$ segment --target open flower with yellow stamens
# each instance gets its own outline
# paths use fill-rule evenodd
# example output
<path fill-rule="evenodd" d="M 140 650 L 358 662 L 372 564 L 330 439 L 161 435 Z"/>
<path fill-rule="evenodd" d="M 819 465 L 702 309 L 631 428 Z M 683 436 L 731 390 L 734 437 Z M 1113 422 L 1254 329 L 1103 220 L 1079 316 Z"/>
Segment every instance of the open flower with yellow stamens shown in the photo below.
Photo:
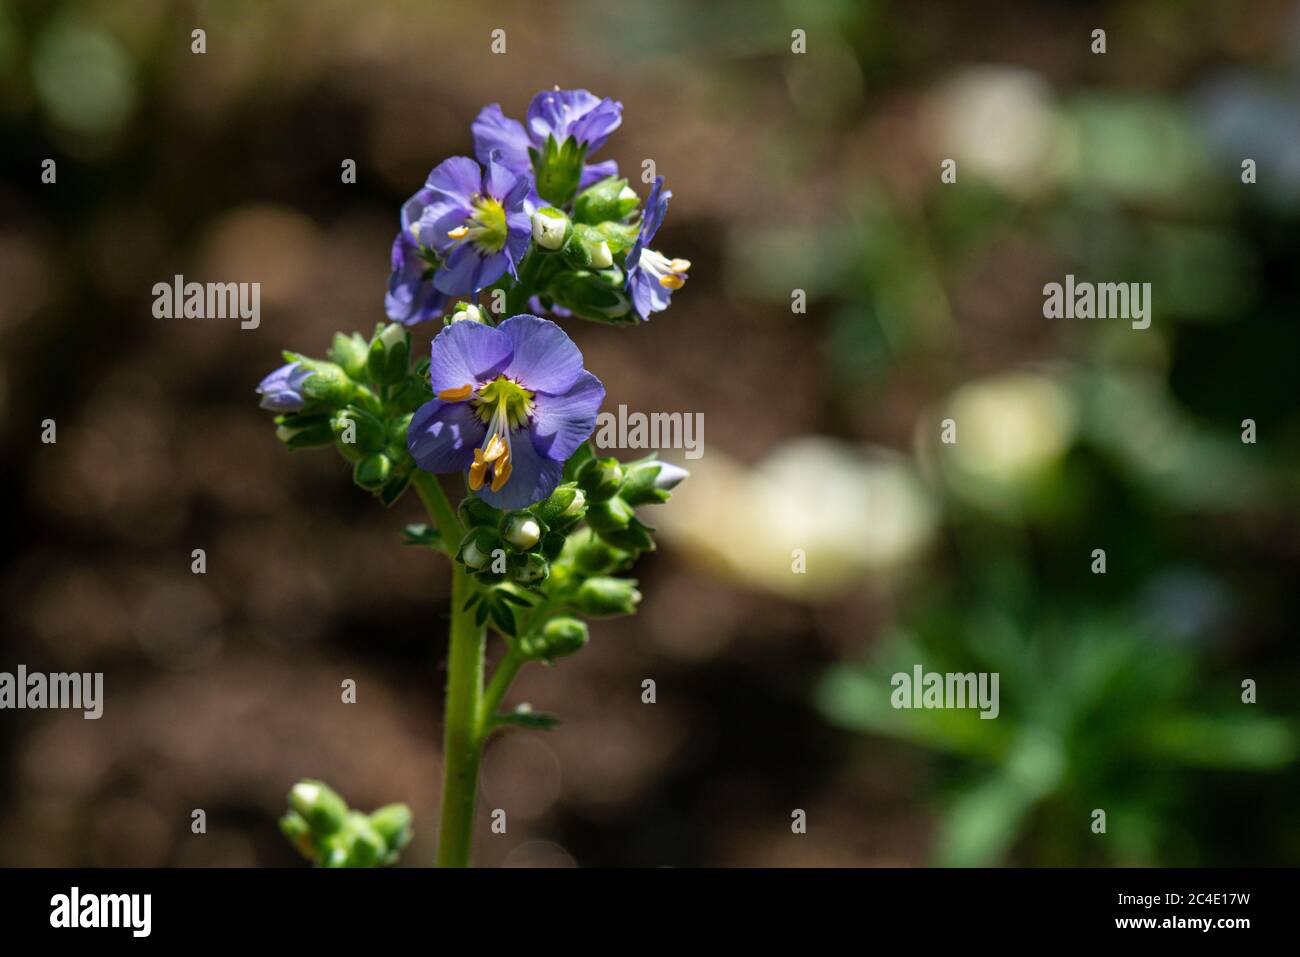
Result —
<path fill-rule="evenodd" d="M 484 168 L 468 157 L 451 157 L 430 172 L 424 188 L 411 197 L 402 209 L 403 230 L 408 230 L 421 247 L 433 251 L 439 264 L 431 276 L 434 289 L 447 296 L 460 296 L 475 293 L 500 279 L 507 271 L 513 276 L 527 251 L 532 235 L 530 194 L 533 186 L 530 176 L 516 174 L 490 156 Z"/>
<path fill-rule="evenodd" d="M 662 189 L 664 177 L 657 177 L 648 199 L 638 234 L 625 259 L 626 289 L 638 316 L 647 321 L 652 313 L 667 309 L 670 303 L 671 293 L 684 285 L 690 265 L 689 260 L 669 258 L 649 247 L 663 220 L 671 193 Z"/>
<path fill-rule="evenodd" d="M 433 473 L 465 471 L 470 488 L 489 504 L 500 509 L 520 509 L 548 497 L 561 481 L 564 463 L 593 431 L 605 390 L 599 379 L 584 370 L 580 350 L 556 323 L 531 315 L 518 315 L 496 327 L 470 322 L 454 323 L 443 330 L 432 343 L 429 377 L 435 398 L 416 411 L 408 431 L 408 450 L 419 467 Z"/>

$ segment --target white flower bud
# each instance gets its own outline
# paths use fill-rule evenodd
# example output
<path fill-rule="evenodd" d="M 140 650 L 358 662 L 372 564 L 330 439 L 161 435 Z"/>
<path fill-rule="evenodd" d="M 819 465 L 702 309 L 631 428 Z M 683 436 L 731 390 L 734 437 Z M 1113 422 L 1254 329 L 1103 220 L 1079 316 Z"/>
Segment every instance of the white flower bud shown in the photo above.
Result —
<path fill-rule="evenodd" d="M 540 524 L 530 516 L 521 514 L 512 517 L 504 532 L 504 537 L 509 543 L 522 550 L 527 550 L 536 545 L 540 538 L 541 533 Z"/>
<path fill-rule="evenodd" d="M 544 208 L 534 213 L 532 220 L 532 238 L 542 247 L 549 250 L 558 250 L 565 244 L 569 224 L 566 216 L 559 210 Z"/>

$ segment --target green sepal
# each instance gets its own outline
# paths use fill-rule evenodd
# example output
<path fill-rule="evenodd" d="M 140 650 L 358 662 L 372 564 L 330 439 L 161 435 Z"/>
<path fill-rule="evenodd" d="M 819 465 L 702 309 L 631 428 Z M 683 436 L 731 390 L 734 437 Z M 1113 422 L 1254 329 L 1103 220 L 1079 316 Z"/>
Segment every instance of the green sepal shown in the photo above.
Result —
<path fill-rule="evenodd" d="M 574 218 L 576 222 L 595 226 L 610 221 L 620 222 L 625 219 L 637 208 L 639 201 L 635 195 L 629 197 L 624 194 L 628 184 L 627 179 L 615 176 L 611 176 L 594 184 L 578 194 L 574 201 Z"/>
<path fill-rule="evenodd" d="M 533 730 L 550 730 L 559 725 L 561 721 L 555 716 L 550 714 L 532 711 L 528 705 L 520 704 L 514 711 L 499 713 L 494 716 L 494 723 L 501 725 L 512 725 Z"/>
<path fill-rule="evenodd" d="M 276 437 L 290 450 L 297 450 L 327 446 L 332 442 L 333 436 L 330 424 L 330 416 L 326 414 L 291 414 L 276 417 Z"/>
<path fill-rule="evenodd" d="M 402 533 L 402 545 L 441 549 L 443 542 L 442 534 L 435 528 L 423 523 L 407 524 Z"/>
<path fill-rule="evenodd" d="M 579 184 L 587 150 L 578 143 L 575 137 L 569 136 L 562 144 L 558 144 L 553 135 L 549 135 L 540 152 L 534 148 L 528 149 L 535 173 L 535 184 L 538 195 L 552 206 L 563 207 L 572 200 Z"/>

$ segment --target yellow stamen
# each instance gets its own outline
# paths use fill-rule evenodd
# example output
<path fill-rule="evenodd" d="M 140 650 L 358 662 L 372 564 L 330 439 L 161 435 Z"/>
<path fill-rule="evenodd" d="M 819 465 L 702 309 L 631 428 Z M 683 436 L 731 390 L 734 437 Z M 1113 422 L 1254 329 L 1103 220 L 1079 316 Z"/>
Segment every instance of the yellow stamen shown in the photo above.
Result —
<path fill-rule="evenodd" d="M 468 399 L 474 390 L 473 384 L 466 384 L 460 387 L 443 390 L 437 393 L 437 399 L 449 402 L 460 402 Z"/>
<path fill-rule="evenodd" d="M 480 489 L 484 483 L 487 464 L 483 462 L 477 461 L 470 466 L 469 475 L 469 485 L 472 490 L 476 491 Z"/>
<path fill-rule="evenodd" d="M 659 282 L 660 285 L 671 290 L 676 290 L 682 288 L 686 281 L 679 275 L 675 273 L 670 273 L 660 277 Z"/>
<path fill-rule="evenodd" d="M 508 457 L 497 464 L 494 471 L 494 476 L 490 487 L 493 492 L 497 492 L 505 485 L 508 480 L 512 470 L 512 465 Z"/>
<path fill-rule="evenodd" d="M 499 434 L 494 433 L 488 443 L 483 454 L 484 461 L 492 462 L 507 455 L 507 449 Z"/>
<path fill-rule="evenodd" d="M 690 260 L 680 259 L 674 259 L 669 264 L 669 269 L 674 273 L 684 274 L 689 271 L 691 264 Z"/>
<path fill-rule="evenodd" d="M 468 236 L 469 228 L 465 225 L 461 225 L 449 231 L 447 235 L 450 238 L 458 240 Z"/>

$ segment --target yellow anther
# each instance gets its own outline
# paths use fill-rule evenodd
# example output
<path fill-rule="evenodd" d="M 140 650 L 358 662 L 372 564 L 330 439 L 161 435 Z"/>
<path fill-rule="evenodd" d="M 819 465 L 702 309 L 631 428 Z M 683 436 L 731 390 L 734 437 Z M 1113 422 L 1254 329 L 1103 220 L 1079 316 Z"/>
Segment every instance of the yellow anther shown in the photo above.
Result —
<path fill-rule="evenodd" d="M 682 259 L 675 259 L 670 261 L 669 268 L 673 273 L 683 274 L 689 271 L 691 264 L 690 260 Z"/>
<path fill-rule="evenodd" d="M 682 288 L 686 282 L 681 276 L 676 273 L 670 273 L 660 277 L 659 282 L 660 285 L 671 290 L 676 290 Z"/>
<path fill-rule="evenodd" d="M 493 492 L 499 491 L 507 482 L 512 471 L 512 466 L 508 458 L 504 459 L 495 466 L 493 479 L 490 487 Z"/>
<path fill-rule="evenodd" d="M 437 393 L 437 399 L 449 402 L 460 402 L 468 399 L 474 390 L 472 384 L 465 384 L 464 386 L 443 390 Z"/>
<path fill-rule="evenodd" d="M 483 462 L 477 461 L 470 466 L 469 475 L 469 485 L 471 489 L 476 491 L 480 489 L 484 483 L 487 464 Z"/>
<path fill-rule="evenodd" d="M 501 458 L 507 454 L 507 449 L 499 434 L 494 433 L 488 443 L 484 451 L 484 461 L 491 462 Z"/>
<path fill-rule="evenodd" d="M 461 225 L 449 231 L 447 235 L 450 238 L 458 240 L 463 238 L 468 235 L 469 229 L 467 225 Z"/>

